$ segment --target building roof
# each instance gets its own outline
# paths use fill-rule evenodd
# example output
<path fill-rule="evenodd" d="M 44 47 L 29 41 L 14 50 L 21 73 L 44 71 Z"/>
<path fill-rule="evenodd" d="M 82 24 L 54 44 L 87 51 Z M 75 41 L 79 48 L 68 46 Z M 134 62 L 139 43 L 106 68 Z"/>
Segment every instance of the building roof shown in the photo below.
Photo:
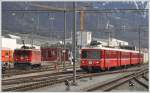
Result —
<path fill-rule="evenodd" d="M 14 35 L 10 34 L 8 34 L 9 37 L 15 39 L 21 39 L 21 37 L 19 36 Z"/>

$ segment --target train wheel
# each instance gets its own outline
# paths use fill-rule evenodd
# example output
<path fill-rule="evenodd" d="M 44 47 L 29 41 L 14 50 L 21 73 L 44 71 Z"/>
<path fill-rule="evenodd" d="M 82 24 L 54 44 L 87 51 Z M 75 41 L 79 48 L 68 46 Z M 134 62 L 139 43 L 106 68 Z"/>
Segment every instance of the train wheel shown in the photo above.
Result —
<path fill-rule="evenodd" d="M 97 73 L 101 72 L 101 70 L 99 69 L 95 69 L 97 70 L 93 70 Z"/>
<path fill-rule="evenodd" d="M 41 69 L 42 65 L 40 64 L 39 63 L 38 68 Z"/>
<path fill-rule="evenodd" d="M 32 65 L 32 68 L 41 68 L 41 64 L 34 64 L 36 65 Z"/>

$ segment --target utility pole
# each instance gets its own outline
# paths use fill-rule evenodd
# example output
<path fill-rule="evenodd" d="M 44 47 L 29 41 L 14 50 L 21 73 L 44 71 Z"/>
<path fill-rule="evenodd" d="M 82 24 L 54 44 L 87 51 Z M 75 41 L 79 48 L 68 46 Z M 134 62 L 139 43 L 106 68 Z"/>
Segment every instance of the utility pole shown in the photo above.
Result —
<path fill-rule="evenodd" d="M 83 8 L 80 13 L 80 30 L 81 34 L 80 32 L 79 34 L 81 38 L 81 49 L 82 47 L 83 41 L 83 37 L 84 25 L 84 18 L 85 14 L 84 16 L 85 11 L 84 13 L 84 8 Z"/>
<path fill-rule="evenodd" d="M 65 43 L 66 35 L 66 10 L 65 12 L 66 8 L 65 3 L 64 1 L 64 9 L 65 7 L 64 14 L 64 52 L 63 50 L 64 57 L 63 55 L 64 59 L 63 66 L 64 70 L 66 70 L 66 61 L 65 63 L 66 55 L 65 57 L 66 51 L 66 41 Z"/>
<path fill-rule="evenodd" d="M 40 27 L 39 29 L 39 14 L 37 14 L 37 19 L 38 17 L 37 24 L 37 29 L 39 32 Z"/>
<path fill-rule="evenodd" d="M 107 23 L 108 35 L 108 48 L 110 45 L 110 34 L 109 23 Z"/>
<path fill-rule="evenodd" d="M 31 42 L 31 46 L 33 49 L 33 31 L 36 29 L 35 24 L 34 20 L 35 22 L 34 18 L 30 19 L 33 21 L 33 30 L 31 36 L 31 40 L 32 38 Z M 34 28 L 35 28 L 35 29 L 34 30 Z"/>
<path fill-rule="evenodd" d="M 140 43 L 140 37 L 141 39 L 140 34 L 141 34 L 140 31 L 140 25 L 138 25 L 139 38 L 139 62 L 140 60 L 141 62 L 140 57 L 141 52 L 140 47 L 141 49 L 140 45 L 141 41 Z"/>
<path fill-rule="evenodd" d="M 108 47 L 110 47 L 110 34 L 109 23 L 108 25 L 108 37 L 109 35 L 108 43 Z"/>
<path fill-rule="evenodd" d="M 73 83 L 71 84 L 76 85 L 77 85 L 76 80 L 76 8 L 75 10 L 76 6 L 76 4 L 77 3 L 73 2 L 73 7 L 74 11 L 73 16 L 73 29 L 72 38 L 73 52 Z"/>
<path fill-rule="evenodd" d="M 37 22 L 35 23 L 36 25 L 35 33 L 36 32 L 40 31 L 39 30 L 39 14 L 37 14 Z M 38 42 L 37 43 L 35 42 L 33 43 L 37 44 Z"/>
<path fill-rule="evenodd" d="M 54 17 L 54 16 L 50 17 L 49 18 L 50 22 L 51 20 L 50 25 L 50 29 L 51 33 L 50 31 L 50 36 L 54 37 L 52 36 L 54 35 L 52 35 L 54 31 L 53 30 L 53 22 L 55 18 Z"/>

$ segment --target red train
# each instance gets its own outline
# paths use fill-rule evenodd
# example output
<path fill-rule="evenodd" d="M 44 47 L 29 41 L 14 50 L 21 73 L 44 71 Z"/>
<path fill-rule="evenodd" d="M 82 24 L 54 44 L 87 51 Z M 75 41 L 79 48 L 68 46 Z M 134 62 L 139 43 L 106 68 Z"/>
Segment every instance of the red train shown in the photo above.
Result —
<path fill-rule="evenodd" d="M 41 51 L 38 49 L 15 49 L 14 52 L 14 67 L 17 68 L 27 68 L 25 67 L 29 68 L 35 66 L 40 66 L 41 64 Z"/>
<path fill-rule="evenodd" d="M 139 52 L 137 51 L 121 49 L 107 48 L 98 48 L 94 47 L 96 48 L 85 48 L 81 49 L 81 62 L 80 66 L 83 70 L 95 72 L 103 70 L 109 70 L 111 68 L 122 67 L 130 65 L 134 65 L 139 64 L 143 62 L 143 54 L 139 54 Z"/>
<path fill-rule="evenodd" d="M 64 49 L 60 48 L 57 48 L 49 47 L 47 48 L 41 48 L 41 53 L 42 59 L 41 60 L 43 61 L 54 62 L 58 61 L 56 62 L 60 61 L 64 61 L 64 57 L 66 62 L 67 61 L 69 60 L 68 50 L 67 48 L 64 52 Z"/>
<path fill-rule="evenodd" d="M 11 49 L 4 49 L 4 47 L 1 51 L 2 56 L 1 57 L 3 64 L 8 63 L 13 63 L 13 50 Z"/>
<path fill-rule="evenodd" d="M 68 50 L 67 48 L 64 55 L 64 51 L 63 53 L 64 50 L 61 48 L 49 48 L 51 47 L 47 48 L 36 49 L 32 48 L 27 48 L 15 49 L 14 52 L 14 67 L 17 68 L 29 68 L 34 67 L 41 66 L 42 62 L 57 62 L 64 61 L 64 57 L 65 55 L 65 60 L 68 61 L 69 59 Z"/>

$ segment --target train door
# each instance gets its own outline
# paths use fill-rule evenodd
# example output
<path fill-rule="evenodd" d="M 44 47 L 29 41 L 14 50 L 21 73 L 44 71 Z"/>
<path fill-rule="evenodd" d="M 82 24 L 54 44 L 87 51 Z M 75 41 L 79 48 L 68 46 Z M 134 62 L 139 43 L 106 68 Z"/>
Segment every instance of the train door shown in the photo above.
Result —
<path fill-rule="evenodd" d="M 107 50 L 103 50 L 99 51 L 101 52 L 101 59 L 100 68 L 103 70 L 105 70 L 105 54 L 106 56 L 105 51 Z"/>
<path fill-rule="evenodd" d="M 120 50 L 119 52 L 119 60 L 120 66 L 122 66 L 121 61 L 121 60 L 122 56 L 121 58 L 122 54 Z"/>
<path fill-rule="evenodd" d="M 130 63 L 131 66 L 132 62 L 131 64 L 132 60 L 132 53 L 130 51 L 129 55 Z"/>
<path fill-rule="evenodd" d="M 109 70 L 110 66 L 109 68 L 110 62 L 110 52 L 111 51 L 107 50 L 105 52 L 105 68 Z"/>
<path fill-rule="evenodd" d="M 120 61 L 120 52 L 118 51 L 116 51 L 117 61 L 117 67 L 121 66 Z"/>

